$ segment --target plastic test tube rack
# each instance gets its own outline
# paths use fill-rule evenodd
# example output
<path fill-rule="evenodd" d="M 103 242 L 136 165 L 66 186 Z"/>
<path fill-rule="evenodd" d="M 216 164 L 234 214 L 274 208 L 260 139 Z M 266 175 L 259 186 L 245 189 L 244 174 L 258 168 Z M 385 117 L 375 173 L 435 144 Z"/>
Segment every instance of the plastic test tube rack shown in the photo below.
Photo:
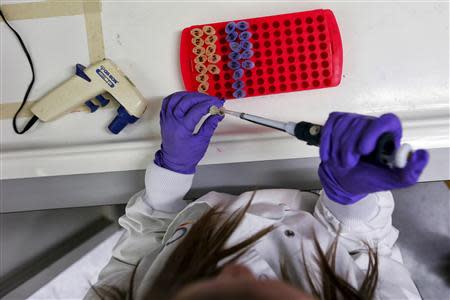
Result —
<path fill-rule="evenodd" d="M 198 91 L 219 97 L 229 99 L 322 88 L 336 86 L 340 83 L 342 72 L 342 45 L 338 25 L 331 10 L 315 10 L 288 14 L 191 26 L 183 30 L 181 38 L 180 53 L 181 72 L 186 91 Z"/>

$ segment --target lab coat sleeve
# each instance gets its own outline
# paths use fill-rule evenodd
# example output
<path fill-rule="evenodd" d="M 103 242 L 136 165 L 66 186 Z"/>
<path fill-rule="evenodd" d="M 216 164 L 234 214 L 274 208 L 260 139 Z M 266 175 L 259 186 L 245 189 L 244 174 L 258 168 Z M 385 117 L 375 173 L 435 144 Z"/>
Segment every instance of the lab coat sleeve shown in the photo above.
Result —
<path fill-rule="evenodd" d="M 97 282 L 94 287 L 101 291 L 102 287 L 108 286 L 125 293 L 130 287 L 130 280 L 138 264 L 144 256 L 156 254 L 161 248 L 163 237 L 169 225 L 175 217 L 186 205 L 183 198 L 192 185 L 193 175 L 186 175 L 173 172 L 152 164 L 147 168 L 145 178 L 145 189 L 132 197 L 126 207 L 126 214 L 119 219 L 119 224 L 125 230 L 113 250 L 112 258 L 100 274 Z M 98 295 L 91 289 L 84 299 L 99 299 Z"/>
<path fill-rule="evenodd" d="M 331 233 L 335 234 L 340 233 L 339 237 L 339 241 L 345 245 L 350 252 L 366 249 L 368 244 L 372 247 L 377 246 L 380 253 L 390 253 L 398 237 L 398 230 L 392 226 L 392 214 L 394 207 L 393 197 L 391 192 L 381 192 L 370 194 L 359 201 L 351 205 L 343 205 L 333 201 L 328 198 L 324 191 L 322 191 L 314 211 L 315 216 Z"/>
<path fill-rule="evenodd" d="M 343 205 L 330 200 L 323 190 L 314 210 L 314 215 L 327 229 L 331 233 L 335 235 L 339 234 L 339 244 L 344 246 L 352 256 L 358 268 L 366 273 L 368 266 L 368 255 L 367 246 L 377 250 L 379 263 L 378 270 L 378 282 L 377 295 L 383 299 L 422 299 L 408 271 L 404 265 L 400 251 L 396 244 L 399 232 L 392 224 L 392 215 L 394 207 L 394 201 L 391 191 L 370 194 L 353 205 Z"/>

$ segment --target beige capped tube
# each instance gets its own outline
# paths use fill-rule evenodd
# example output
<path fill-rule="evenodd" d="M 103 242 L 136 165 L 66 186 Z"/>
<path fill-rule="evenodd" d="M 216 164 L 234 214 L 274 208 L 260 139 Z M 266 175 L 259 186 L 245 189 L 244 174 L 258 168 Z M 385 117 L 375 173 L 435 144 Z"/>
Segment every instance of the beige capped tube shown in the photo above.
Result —
<path fill-rule="evenodd" d="M 193 28 L 190 32 L 192 36 L 196 37 L 200 37 L 204 34 L 203 33 L 202 29 L 198 28 Z"/>
<path fill-rule="evenodd" d="M 203 27 L 203 31 L 205 34 L 210 36 L 215 34 L 216 33 L 215 29 L 211 26 L 210 25 L 206 25 Z"/>
<path fill-rule="evenodd" d="M 209 88 L 209 84 L 206 82 L 201 83 L 198 87 L 198 92 L 202 93 L 206 93 Z"/>
<path fill-rule="evenodd" d="M 203 82 L 207 82 L 209 78 L 210 77 L 206 74 L 200 74 L 196 76 L 196 81 L 201 83 Z"/>
<path fill-rule="evenodd" d="M 209 64 L 207 68 L 207 72 L 208 71 L 212 74 L 218 74 L 220 73 L 220 69 L 217 65 L 213 64 Z"/>
<path fill-rule="evenodd" d="M 193 48 L 192 52 L 196 55 L 198 56 L 206 54 L 205 53 L 205 48 L 196 46 L 196 47 Z"/>
<path fill-rule="evenodd" d="M 216 45 L 210 45 L 206 47 L 205 53 L 208 57 L 209 56 L 215 53 L 216 51 L 216 47 L 217 49 Z"/>
<path fill-rule="evenodd" d="M 221 56 L 217 54 L 213 54 L 209 56 L 208 57 L 208 62 L 214 64 L 215 64 L 221 60 Z"/>
<path fill-rule="evenodd" d="M 204 40 L 202 38 L 198 37 L 194 37 L 194 39 L 193 37 L 191 41 L 192 43 L 192 44 L 198 47 L 202 47 L 204 44 Z"/>
<path fill-rule="evenodd" d="M 208 60 L 206 55 L 200 55 L 196 57 L 195 56 L 194 63 L 198 64 L 199 63 L 206 63 L 207 61 Z"/>
<path fill-rule="evenodd" d="M 208 70 L 208 66 L 207 68 L 204 64 L 200 63 L 198 64 L 196 64 L 195 67 L 196 71 L 201 74 L 203 74 L 207 72 Z"/>
<path fill-rule="evenodd" d="M 205 40 L 205 43 L 208 45 L 215 44 L 218 39 L 219 38 L 215 35 L 209 35 L 211 36 L 207 36 Z"/>

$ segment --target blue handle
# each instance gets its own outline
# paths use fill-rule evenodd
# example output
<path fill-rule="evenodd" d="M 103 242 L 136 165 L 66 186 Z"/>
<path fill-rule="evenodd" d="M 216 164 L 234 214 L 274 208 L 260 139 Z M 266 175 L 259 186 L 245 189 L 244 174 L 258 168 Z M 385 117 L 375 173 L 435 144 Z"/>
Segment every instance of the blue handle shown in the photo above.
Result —
<path fill-rule="evenodd" d="M 108 127 L 110 131 L 114 134 L 117 134 L 124 128 L 129 124 L 132 124 L 136 122 L 139 118 L 136 117 L 129 114 L 123 106 L 120 106 L 117 111 L 117 115 Z"/>

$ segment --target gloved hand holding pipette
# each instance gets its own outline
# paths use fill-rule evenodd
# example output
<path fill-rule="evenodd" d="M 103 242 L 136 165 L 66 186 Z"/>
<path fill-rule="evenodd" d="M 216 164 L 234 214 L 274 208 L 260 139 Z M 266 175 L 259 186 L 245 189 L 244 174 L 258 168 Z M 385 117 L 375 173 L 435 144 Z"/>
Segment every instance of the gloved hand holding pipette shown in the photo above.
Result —
<path fill-rule="evenodd" d="M 400 140 L 402 136 L 402 128 L 399 118 L 392 114 L 386 114 L 378 118 L 350 113 L 331 113 L 325 125 L 322 126 L 305 122 L 281 122 L 248 114 L 230 111 L 223 108 L 212 108 L 211 112 L 221 114 L 228 114 L 261 125 L 286 132 L 311 145 L 320 146 L 320 152 L 321 164 L 319 168 L 319 177 L 326 193 L 332 200 L 342 204 L 351 204 L 374 192 L 411 186 L 416 183 L 428 161 L 428 153 L 424 150 L 413 151 L 408 144 L 400 145 Z"/>
<path fill-rule="evenodd" d="M 428 161 L 428 153 L 424 150 L 418 150 L 410 154 L 405 168 L 389 168 L 362 161 L 360 158 L 374 151 L 378 140 L 383 134 L 390 133 L 394 139 L 395 148 L 399 148 L 402 135 L 402 129 L 400 121 L 394 114 L 385 114 L 378 118 L 355 114 L 335 112 L 331 113 L 321 132 L 320 151 L 321 163 L 319 167 L 319 176 L 323 187 L 329 198 L 342 204 L 351 204 L 365 197 L 369 193 L 407 187 L 415 184 Z"/>
<path fill-rule="evenodd" d="M 424 150 L 410 151 L 403 168 L 390 164 L 390 153 L 399 149 L 402 131 L 399 119 L 394 114 L 386 114 L 378 118 L 348 113 L 331 113 L 324 126 L 304 122 L 286 123 L 235 113 L 239 117 L 287 132 L 320 148 L 319 176 L 324 190 L 314 201 L 314 211 L 306 200 L 312 193 L 283 189 L 261 190 L 244 193 L 238 196 L 211 191 L 188 205 L 185 196 L 191 187 L 196 167 L 206 152 L 212 136 L 223 115 L 210 115 L 200 127 L 198 133 L 193 132 L 201 119 L 209 113 L 222 113 L 223 100 L 203 94 L 180 92 L 164 98 L 161 110 L 161 149 L 156 152 L 154 162 L 148 166 L 145 178 L 145 191 L 136 194 L 128 203 L 125 215 L 119 221 L 126 231 L 113 250 L 113 257 L 100 274 L 101 281 L 86 298 L 91 299 L 107 298 L 102 291 L 116 290 L 119 295 L 136 295 L 144 299 L 263 299 L 267 300 L 286 299 L 335 299 L 338 294 L 347 299 L 374 299 L 374 295 L 389 299 L 419 299 L 420 295 L 401 260 L 395 242 L 399 233 L 392 225 L 393 198 L 390 189 L 407 187 L 416 183 L 428 160 L 428 153 Z M 319 258 L 316 263 L 310 264 L 312 256 Z M 312 282 L 320 283 L 317 288 Z"/>

